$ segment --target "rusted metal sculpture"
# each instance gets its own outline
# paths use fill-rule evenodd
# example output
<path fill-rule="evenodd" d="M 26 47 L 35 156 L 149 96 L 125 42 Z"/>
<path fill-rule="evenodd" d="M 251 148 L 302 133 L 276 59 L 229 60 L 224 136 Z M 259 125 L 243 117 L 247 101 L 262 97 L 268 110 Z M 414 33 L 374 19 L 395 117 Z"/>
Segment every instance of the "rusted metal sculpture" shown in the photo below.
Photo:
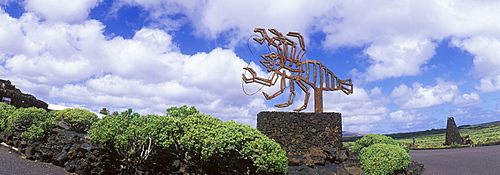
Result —
<path fill-rule="evenodd" d="M 269 78 L 258 77 L 256 73 L 252 68 L 248 67 L 242 68 L 250 73 L 252 77 L 248 78 L 243 73 L 242 78 L 245 83 L 257 83 L 268 86 L 274 86 L 279 80 L 280 84 L 280 90 L 271 95 L 263 92 L 264 97 L 268 100 L 272 99 L 282 94 L 287 86 L 286 80 L 290 80 L 288 84 L 290 92 L 288 102 L 274 105 L 277 107 L 288 107 L 293 103 L 295 96 L 295 83 L 305 92 L 305 97 L 303 105 L 293 111 L 301 111 L 307 108 L 310 95 L 309 88 L 314 89 L 315 111 L 317 113 L 323 112 L 323 91 L 333 91 L 340 90 L 348 95 L 353 93 L 353 85 L 351 79 L 340 80 L 334 73 L 324 66 L 319 61 L 311 60 L 301 61 L 306 51 L 303 37 L 300 33 L 294 32 L 289 32 L 286 36 L 297 38 L 300 48 L 296 48 L 298 44 L 275 29 L 268 29 L 274 36 L 270 37 L 267 33 L 265 29 L 259 28 L 255 28 L 253 32 L 260 33 L 261 38 L 252 38 L 261 45 L 267 42 L 268 47 L 274 47 L 277 53 L 273 52 L 269 54 L 260 56 L 264 59 L 259 62 L 270 72 Z"/>

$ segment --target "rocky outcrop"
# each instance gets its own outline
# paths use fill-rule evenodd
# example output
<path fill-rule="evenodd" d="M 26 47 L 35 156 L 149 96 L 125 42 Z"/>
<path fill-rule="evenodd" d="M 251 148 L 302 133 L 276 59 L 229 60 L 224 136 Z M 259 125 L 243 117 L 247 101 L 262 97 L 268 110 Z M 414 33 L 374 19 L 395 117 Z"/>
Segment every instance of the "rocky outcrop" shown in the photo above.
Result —
<path fill-rule="evenodd" d="M 6 102 L 19 108 L 22 107 L 24 108 L 29 107 L 33 107 L 42 108 L 47 110 L 48 108 L 48 104 L 43 101 L 38 99 L 32 95 L 30 94 L 26 94 L 21 92 L 21 90 L 16 88 L 15 85 L 11 84 L 10 80 L 6 80 L 0 79 L 0 100 L 1 98 L 3 102 Z"/>
<path fill-rule="evenodd" d="M 469 138 L 469 136 L 462 137 L 457 127 L 453 117 L 448 117 L 447 124 L 446 132 L 446 136 L 444 145 L 450 145 L 454 143 L 463 145 L 464 144 L 471 144 L 475 143 Z"/>

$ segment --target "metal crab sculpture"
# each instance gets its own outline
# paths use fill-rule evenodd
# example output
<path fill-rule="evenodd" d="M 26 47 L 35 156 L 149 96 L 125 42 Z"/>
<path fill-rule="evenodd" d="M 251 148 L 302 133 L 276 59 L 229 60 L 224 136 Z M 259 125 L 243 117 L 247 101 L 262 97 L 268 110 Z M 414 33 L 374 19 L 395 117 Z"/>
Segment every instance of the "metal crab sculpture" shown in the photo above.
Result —
<path fill-rule="evenodd" d="M 272 99 L 282 94 L 285 90 L 288 83 L 290 94 L 287 102 L 274 105 L 277 107 L 287 107 L 294 103 L 295 94 L 295 84 L 297 84 L 304 93 L 305 98 L 302 106 L 293 111 L 301 111 L 307 108 L 310 95 L 309 89 L 314 90 L 315 112 L 319 113 L 323 112 L 323 91 L 335 91 L 340 90 L 348 95 L 353 93 L 353 85 L 351 79 L 340 80 L 335 74 L 320 62 L 315 60 L 309 60 L 301 61 L 306 51 L 303 37 L 300 33 L 294 32 L 290 32 L 285 36 L 273 28 L 267 30 L 275 36 L 270 37 L 264 28 L 255 28 L 253 32 L 260 33 L 261 37 L 252 39 L 260 44 L 267 43 L 268 47 L 274 47 L 277 53 L 273 52 L 260 56 L 263 58 L 260 62 L 271 75 L 267 78 L 258 77 L 256 71 L 249 67 L 242 68 L 251 74 L 249 78 L 242 74 L 242 78 L 245 83 L 256 83 L 268 86 L 274 86 L 279 80 L 280 84 L 280 90 L 271 95 L 263 92 L 264 97 L 268 100 Z M 300 48 L 297 48 L 297 43 L 288 37 L 296 37 Z"/>

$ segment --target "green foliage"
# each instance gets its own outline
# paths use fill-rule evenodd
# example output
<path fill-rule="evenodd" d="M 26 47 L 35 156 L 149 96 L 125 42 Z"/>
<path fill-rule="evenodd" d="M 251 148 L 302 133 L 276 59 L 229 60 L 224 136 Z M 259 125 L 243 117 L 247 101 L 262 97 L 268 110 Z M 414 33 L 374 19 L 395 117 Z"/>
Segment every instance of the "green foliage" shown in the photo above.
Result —
<path fill-rule="evenodd" d="M 184 118 L 190 115 L 196 114 L 200 114 L 200 113 L 194 106 L 190 107 L 188 107 L 185 105 L 181 106 L 183 107 L 171 107 L 165 110 L 167 111 L 166 116 L 171 117 Z"/>
<path fill-rule="evenodd" d="M 129 109 L 125 111 L 120 114 L 121 115 L 129 117 L 137 117 L 135 118 L 140 117 L 140 114 L 138 113 L 133 113 L 133 110 L 131 109 Z"/>
<path fill-rule="evenodd" d="M 264 135 L 254 128 L 247 125 L 239 124 L 233 121 L 222 122 L 218 119 L 207 115 L 197 114 L 188 116 L 180 121 L 180 125 L 183 129 L 184 133 L 180 138 L 179 144 L 182 152 L 186 153 L 185 158 L 193 161 L 204 162 L 209 160 L 214 157 L 225 157 L 226 153 L 234 151 L 240 154 L 236 157 L 229 157 L 233 160 L 222 159 L 223 162 L 211 162 L 218 164 L 220 167 L 229 166 L 237 159 L 242 160 L 252 160 L 253 164 L 257 169 L 253 170 L 257 173 L 284 173 L 287 169 L 287 161 L 286 152 L 282 150 L 280 146 L 273 140 Z"/>
<path fill-rule="evenodd" d="M 1 131 L 5 130 L 7 126 L 6 125 L 7 119 L 11 114 L 15 112 L 16 108 L 15 106 L 9 105 L 5 103 L 1 102 L 3 103 L 0 103 L 0 131 Z"/>
<path fill-rule="evenodd" d="M 103 115 L 109 115 L 110 113 L 110 111 L 108 109 L 104 108 L 102 108 L 99 113 Z"/>
<path fill-rule="evenodd" d="M 168 147 L 174 142 L 173 137 L 171 137 L 177 128 L 175 127 L 178 119 L 168 117 L 153 115 L 148 115 L 140 117 L 129 115 L 132 112 L 126 112 L 119 115 L 104 116 L 103 119 L 93 124 L 89 133 L 94 142 L 111 144 L 116 148 L 117 153 L 129 160 L 132 167 L 137 167 L 137 165 L 142 164 L 149 158 L 155 147 L 164 146 Z"/>
<path fill-rule="evenodd" d="M 69 130 L 78 132 L 85 133 L 89 130 L 91 125 L 98 120 L 98 116 L 94 113 L 87 110 L 83 109 L 68 108 L 68 109 L 61 110 L 54 113 L 54 115 L 58 121 L 60 121 L 67 125 L 69 128 Z"/>
<path fill-rule="evenodd" d="M 383 175 L 392 174 L 398 171 L 406 171 L 410 162 L 410 157 L 406 151 L 398 146 L 389 144 L 377 143 L 379 144 L 374 144 L 365 148 L 360 151 L 360 161 L 361 167 L 367 175 Z"/>
<path fill-rule="evenodd" d="M 457 143 L 453 143 L 449 146 L 452 147 L 456 147 L 461 146 Z"/>
<path fill-rule="evenodd" d="M 96 122 L 91 125 L 91 130 L 89 131 L 89 135 L 92 139 L 94 142 L 101 143 L 115 142 L 115 146 L 119 147 L 122 141 L 118 142 L 116 142 L 127 130 L 128 126 L 132 124 L 132 119 L 130 116 L 116 115 L 111 115 L 109 116 L 105 116 L 100 120 Z"/>
<path fill-rule="evenodd" d="M 399 142 L 396 141 L 392 138 L 391 137 L 379 134 L 367 134 L 360 139 L 356 141 L 354 146 L 352 147 L 351 151 L 354 152 L 359 152 L 364 148 L 374 144 L 381 143 L 393 145 L 399 145 Z"/>
<path fill-rule="evenodd" d="M 231 136 L 235 139 L 232 140 L 234 145 L 239 145 L 239 143 L 244 143 L 241 148 L 237 147 L 237 151 L 238 150 L 247 158 L 253 159 L 254 164 L 257 168 L 256 173 L 266 173 L 270 172 L 275 173 L 283 173 L 287 171 L 288 158 L 286 157 L 286 153 L 274 140 L 270 139 L 266 136 L 258 131 L 258 130 L 247 125 L 242 125 L 237 123 L 233 121 L 230 121 L 225 124 L 232 125 L 231 130 L 239 130 L 239 132 L 235 131 L 227 132 L 227 134 L 235 134 Z M 238 135 L 241 134 L 242 136 Z"/>
<path fill-rule="evenodd" d="M 239 124 L 233 121 L 223 122 L 219 119 L 208 115 L 201 114 L 193 107 L 184 106 L 179 108 L 173 107 L 168 109 L 166 116 L 149 115 L 138 117 L 128 115 L 130 112 L 115 116 L 106 116 L 101 120 L 93 124 L 89 134 L 95 142 L 113 144 L 117 149 L 119 154 L 127 158 L 127 160 L 132 160 L 135 165 L 143 163 L 148 159 L 150 154 L 167 150 L 169 156 L 197 167 L 209 167 L 214 170 L 230 167 L 236 168 L 241 167 L 242 161 L 251 161 L 249 166 L 255 167 L 250 169 L 255 173 L 271 173 L 276 172 L 285 173 L 287 169 L 287 161 L 286 154 L 277 143 L 267 137 L 254 128 L 246 125 Z"/>
<path fill-rule="evenodd" d="M 28 140 L 33 141 L 37 140 L 43 137 L 45 133 L 49 132 L 55 125 L 55 118 L 51 116 L 48 112 L 43 109 L 34 107 L 28 108 L 19 108 L 7 118 L 7 122 L 6 122 L 8 130 L 13 130 L 22 131 L 22 136 L 27 138 Z"/>

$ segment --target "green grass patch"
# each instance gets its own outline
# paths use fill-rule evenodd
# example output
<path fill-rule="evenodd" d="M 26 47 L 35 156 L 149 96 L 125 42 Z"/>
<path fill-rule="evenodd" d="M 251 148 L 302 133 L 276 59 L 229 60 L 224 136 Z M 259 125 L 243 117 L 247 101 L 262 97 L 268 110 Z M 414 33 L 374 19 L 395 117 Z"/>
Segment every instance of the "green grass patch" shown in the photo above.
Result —
<path fill-rule="evenodd" d="M 450 147 L 448 146 L 443 146 L 445 139 L 446 129 L 434 129 L 430 130 L 424 131 L 405 133 L 390 134 L 386 135 L 395 139 L 399 142 L 406 145 L 413 142 L 413 138 L 415 138 L 415 144 L 420 146 L 417 148 L 429 148 Z M 500 121 L 482 124 L 472 125 L 459 126 L 460 136 L 469 136 L 472 141 L 476 144 L 482 144 L 487 143 L 496 142 L 500 141 Z M 351 136 L 347 137 L 343 137 L 343 145 L 351 148 L 355 141 L 361 138 L 361 136 Z"/>

